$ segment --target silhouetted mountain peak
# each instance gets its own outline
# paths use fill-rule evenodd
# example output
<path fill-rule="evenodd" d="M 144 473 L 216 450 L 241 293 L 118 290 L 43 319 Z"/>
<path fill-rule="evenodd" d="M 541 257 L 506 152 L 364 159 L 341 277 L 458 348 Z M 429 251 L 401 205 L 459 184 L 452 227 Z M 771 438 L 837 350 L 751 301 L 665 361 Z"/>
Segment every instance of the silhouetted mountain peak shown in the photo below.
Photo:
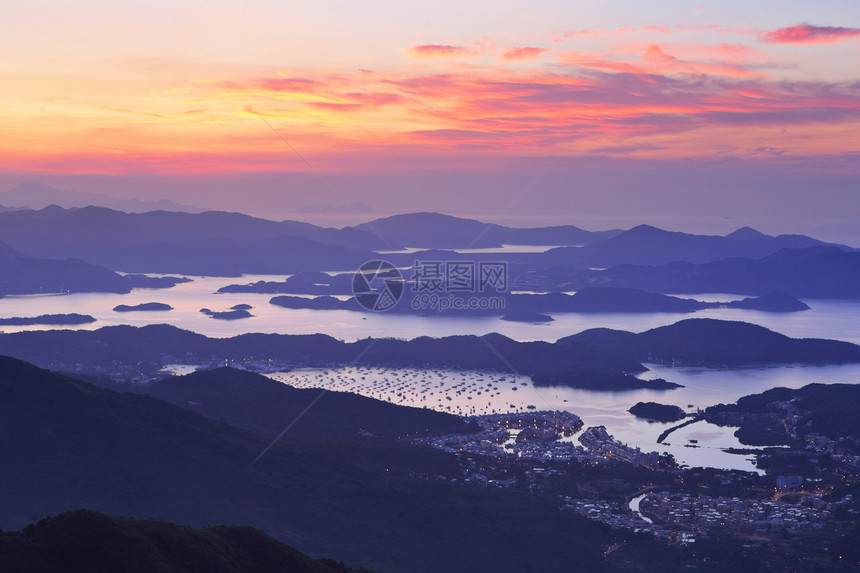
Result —
<path fill-rule="evenodd" d="M 480 337 L 478 337 L 482 339 L 486 342 L 492 345 L 508 344 L 512 343 L 516 344 L 516 341 L 506 336 L 496 332 L 492 332 L 487 334 Z"/>
<path fill-rule="evenodd" d="M 651 237 L 674 236 L 683 235 L 686 233 L 665 230 L 648 224 L 641 224 L 630 229 L 620 234 L 619 237 L 641 236 L 642 237 Z"/>
<path fill-rule="evenodd" d="M 603 248 L 604 245 L 614 245 L 620 248 L 621 247 L 633 244 L 640 246 L 644 246 L 669 243 L 674 244 L 681 244 L 684 240 L 693 239 L 706 236 L 693 235 L 678 231 L 670 231 L 646 224 L 642 224 L 634 227 L 602 242 L 596 243 L 592 246 L 598 249 Z"/>
<path fill-rule="evenodd" d="M 387 222 L 391 223 L 396 222 L 405 224 L 426 223 L 436 224 L 437 223 L 453 223 L 466 224 L 489 225 L 486 223 L 472 219 L 458 217 L 451 215 L 433 212 L 417 212 L 413 213 L 396 214 L 388 217 L 380 218 L 370 222 L 370 226 L 377 223 Z"/>
<path fill-rule="evenodd" d="M 755 229 L 748 226 L 744 226 L 725 236 L 727 238 L 737 240 L 748 240 L 766 238 L 769 236 Z"/>
<path fill-rule="evenodd" d="M 560 338 L 555 342 L 558 344 L 581 343 L 593 345 L 598 345 L 607 341 L 613 341 L 621 338 L 629 340 L 635 340 L 636 334 L 631 332 L 603 327 L 599 327 L 585 330 L 579 333 Z"/>
<path fill-rule="evenodd" d="M 669 232 L 652 225 L 646 224 L 641 224 L 631 228 L 626 232 Z"/>

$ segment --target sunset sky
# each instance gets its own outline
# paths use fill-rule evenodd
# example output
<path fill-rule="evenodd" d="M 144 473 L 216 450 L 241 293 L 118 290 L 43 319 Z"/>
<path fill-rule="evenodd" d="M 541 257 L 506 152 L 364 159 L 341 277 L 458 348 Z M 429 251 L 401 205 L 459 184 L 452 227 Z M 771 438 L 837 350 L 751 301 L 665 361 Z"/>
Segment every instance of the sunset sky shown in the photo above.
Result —
<path fill-rule="evenodd" d="M 806 1 L 686 2 L 682 1 L 404 2 L 295 1 L 123 2 L 6 0 L 0 7 L 0 191 L 32 179 L 58 187 L 144 199 L 165 197 L 206 206 L 280 215 L 297 206 L 362 201 L 381 212 L 431 210 L 501 216 L 509 213 L 562 219 L 655 216 L 860 217 L 860 3 L 853 0 L 812 3 Z"/>

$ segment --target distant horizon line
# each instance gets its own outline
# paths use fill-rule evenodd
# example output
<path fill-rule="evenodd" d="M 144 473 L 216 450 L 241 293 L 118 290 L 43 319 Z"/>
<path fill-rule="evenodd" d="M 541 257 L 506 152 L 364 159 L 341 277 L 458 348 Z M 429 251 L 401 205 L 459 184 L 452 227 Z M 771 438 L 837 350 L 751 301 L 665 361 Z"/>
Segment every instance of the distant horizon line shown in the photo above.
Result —
<path fill-rule="evenodd" d="M 628 231 L 638 226 L 647 225 L 669 232 L 680 232 L 697 235 L 726 236 L 741 229 L 750 228 L 765 235 L 776 236 L 786 234 L 806 235 L 822 241 L 860 248 L 860 229 L 856 229 L 856 219 L 849 216 L 818 221 L 836 224 L 831 230 L 843 226 L 855 227 L 852 232 L 840 232 L 832 237 L 794 226 L 808 227 L 810 220 L 777 216 L 768 218 L 754 217 L 755 221 L 749 221 L 744 217 L 727 217 L 668 215 L 661 217 L 649 215 L 578 214 L 573 222 L 570 217 L 545 214 L 507 214 L 477 213 L 469 211 L 451 211 L 447 212 L 426 210 L 395 212 L 360 212 L 365 217 L 356 222 L 356 213 L 332 211 L 328 212 L 307 211 L 307 205 L 296 210 L 279 212 L 267 211 L 221 209 L 192 206 L 194 210 L 180 209 L 153 209 L 145 211 L 129 211 L 111 206 L 95 204 L 74 206 L 65 206 L 53 203 L 42 207 L 12 206 L 0 204 L 0 212 L 23 210 L 39 211 L 49 207 L 57 207 L 67 210 L 75 210 L 91 207 L 103 208 L 128 214 L 140 214 L 160 211 L 179 213 L 198 214 L 210 212 L 232 213 L 275 222 L 292 221 L 337 228 L 356 227 L 362 224 L 397 216 L 426 214 L 445 216 L 487 224 L 496 224 L 513 228 L 536 228 L 556 226 L 573 226 L 586 231 Z M 155 203 L 162 201 L 174 203 L 168 199 L 137 201 L 142 204 Z M 774 224 L 781 228 L 774 231 Z M 793 229 L 784 229 L 787 224 Z"/>

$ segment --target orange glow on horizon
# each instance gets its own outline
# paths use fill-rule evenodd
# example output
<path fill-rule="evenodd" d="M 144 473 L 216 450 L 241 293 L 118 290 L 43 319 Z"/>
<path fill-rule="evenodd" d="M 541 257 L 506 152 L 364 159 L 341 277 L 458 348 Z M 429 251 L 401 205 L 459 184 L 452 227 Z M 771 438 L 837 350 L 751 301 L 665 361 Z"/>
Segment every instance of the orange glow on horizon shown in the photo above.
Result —
<path fill-rule="evenodd" d="M 679 29 L 667 26 L 647 28 L 660 42 L 631 42 L 635 30 L 588 30 L 548 34 L 541 46 L 481 38 L 475 42 L 418 44 L 402 49 L 404 63 L 378 69 L 297 69 L 205 64 L 179 59 L 118 59 L 87 62 L 70 72 L 61 61 L 10 60 L 1 70 L 5 105 L 1 113 L 0 170 L 57 173 L 183 173 L 303 170 L 278 135 L 326 169 L 388 170 L 393 158 L 435 157 L 467 166 L 471 158 L 568 155 L 573 157 L 599 155 L 662 159 L 706 158 L 774 153 L 797 156 L 858 152 L 857 129 L 860 119 L 860 84 L 822 80 L 790 81 L 773 75 L 780 65 L 760 48 L 740 43 L 688 44 L 661 40 Z M 854 37 L 854 29 L 799 27 L 776 30 L 767 42 L 833 42 Z M 569 43 L 594 38 L 609 42 L 598 49 L 573 49 Z"/>

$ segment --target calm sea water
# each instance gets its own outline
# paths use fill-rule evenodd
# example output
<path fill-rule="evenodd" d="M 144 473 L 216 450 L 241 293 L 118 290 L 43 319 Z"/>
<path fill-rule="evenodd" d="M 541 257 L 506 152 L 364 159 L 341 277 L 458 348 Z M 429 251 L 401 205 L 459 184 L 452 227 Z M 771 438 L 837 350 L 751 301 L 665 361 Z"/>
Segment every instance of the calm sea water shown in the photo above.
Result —
<path fill-rule="evenodd" d="M 756 471 L 750 457 L 723 452 L 724 447 L 745 447 L 735 438 L 733 428 L 722 428 L 702 422 L 693 424 L 671 434 L 666 443 L 658 444 L 656 440 L 663 431 L 677 423 L 654 423 L 638 419 L 626 411 L 638 401 L 652 401 L 676 405 L 689 412 L 722 402 L 732 402 L 744 395 L 760 392 L 776 386 L 798 388 L 812 382 L 837 383 L 860 383 L 860 364 L 853 365 L 816 367 L 796 365 L 754 369 L 724 370 L 697 368 L 674 368 L 652 365 L 643 378 L 661 377 L 683 384 L 683 388 L 668 390 L 638 390 L 626 392 L 601 392 L 561 387 L 534 387 L 528 377 L 500 373 L 433 369 L 428 370 L 351 367 L 324 370 L 306 369 L 270 374 L 271 378 L 299 387 L 351 392 L 407 406 L 424 407 L 460 415 L 470 415 L 537 410 L 566 410 L 581 416 L 586 426 L 602 425 L 619 440 L 643 450 L 672 453 L 679 462 L 692 466 L 705 466 Z M 689 440 L 697 440 L 696 448 Z"/>
<path fill-rule="evenodd" d="M 792 337 L 834 338 L 860 344 L 860 301 L 806 300 L 812 309 L 804 312 L 783 314 L 733 309 L 711 309 L 689 314 L 667 313 L 608 313 L 590 314 L 556 313 L 554 322 L 543 324 L 515 323 L 491 317 L 435 317 L 344 311 L 322 311 L 287 309 L 269 304 L 272 294 L 216 294 L 217 289 L 229 284 L 284 280 L 285 276 L 247 275 L 240 278 L 210 277 L 190 277 L 194 281 L 166 289 L 138 289 L 129 294 L 87 293 L 57 296 L 8 297 L 0 299 L 0 318 L 49 314 L 72 313 L 89 314 L 98 320 L 90 325 L 48 327 L 42 326 L 0 327 L 0 331 L 11 332 L 52 328 L 94 329 L 117 324 L 143 325 L 165 323 L 214 337 L 228 337 L 249 332 L 300 334 L 323 332 L 351 342 L 368 336 L 406 338 L 497 332 L 518 340 L 541 340 L 550 341 L 591 328 L 605 327 L 638 332 L 673 323 L 686 318 L 712 318 L 744 321 L 762 325 Z M 230 321 L 214 320 L 198 311 L 204 307 L 215 311 L 228 309 L 237 304 L 251 304 L 253 318 Z M 142 311 L 123 313 L 114 312 L 112 307 L 121 304 L 133 305 L 146 302 L 162 302 L 175 307 L 172 311 Z M 743 297 L 730 294 L 687 295 L 702 300 L 731 300 Z"/>
<path fill-rule="evenodd" d="M 752 322 L 793 337 L 833 338 L 860 344 L 860 301 L 806 301 L 813 309 L 800 313 L 778 314 L 732 309 L 712 309 L 690 314 L 555 314 L 555 322 L 540 325 L 507 322 L 496 318 L 454 317 L 428 317 L 343 311 L 291 310 L 268 304 L 271 294 L 216 294 L 217 289 L 228 284 L 283 280 L 285 276 L 245 276 L 241 278 L 191 277 L 194 281 L 168 289 L 138 290 L 126 295 L 95 293 L 54 296 L 7 297 L 0 300 L 0 317 L 66 313 L 90 314 L 98 321 L 82 327 L 54 327 L 91 329 L 120 324 L 142 325 L 165 323 L 215 337 L 227 337 L 249 332 L 304 334 L 322 332 L 350 342 L 367 336 L 405 338 L 498 332 L 517 340 L 553 340 L 590 328 L 606 327 L 639 332 L 687 318 L 703 317 Z M 640 400 L 674 404 L 690 411 L 721 402 L 732 402 L 741 396 L 777 386 L 796 388 L 812 382 L 860 383 L 860 365 L 817 367 L 804 366 L 733 370 L 651 367 L 642 377 L 663 377 L 686 387 L 666 391 L 645 390 L 611 393 L 559 388 L 534 388 L 528 378 L 490 373 L 369 369 L 359 372 L 355 368 L 326 371 L 300 371 L 273 375 L 278 379 L 299 386 L 346 390 L 407 405 L 423 406 L 459 414 L 472 414 L 529 409 L 564 409 L 580 415 L 588 425 L 604 425 L 618 439 L 644 450 L 668 451 L 684 464 L 751 470 L 755 468 L 746 457 L 723 453 L 720 449 L 740 445 L 729 430 L 698 422 L 670 435 L 669 444 L 656 445 L 656 437 L 669 425 L 639 421 L 626 410 Z M 199 312 L 202 307 L 224 311 L 237 304 L 251 304 L 252 318 L 233 321 L 214 320 Z M 146 302 L 164 302 L 174 307 L 173 311 L 116 313 L 111 309 L 118 304 L 132 305 Z M 727 294 L 689 295 L 700 300 L 733 300 L 739 296 Z M 45 329 L 41 326 L 3 328 L 5 332 Z M 690 440 L 698 440 L 699 448 L 689 448 Z"/>

